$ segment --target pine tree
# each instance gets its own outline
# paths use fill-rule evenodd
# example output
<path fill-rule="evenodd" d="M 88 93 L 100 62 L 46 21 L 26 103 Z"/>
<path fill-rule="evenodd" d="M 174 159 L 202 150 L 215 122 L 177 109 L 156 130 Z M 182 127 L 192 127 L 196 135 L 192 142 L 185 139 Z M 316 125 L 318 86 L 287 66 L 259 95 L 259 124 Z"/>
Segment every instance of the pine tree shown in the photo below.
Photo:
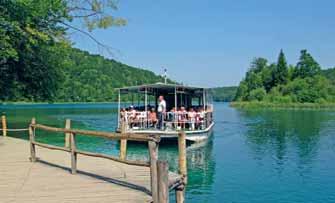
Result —
<path fill-rule="evenodd" d="M 301 53 L 301 55 L 298 63 L 297 64 L 294 74 L 294 78 L 301 77 L 299 78 L 311 77 L 316 75 L 320 73 L 321 69 L 320 66 L 314 59 L 307 51 L 308 50 L 302 50 Z"/>
<path fill-rule="evenodd" d="M 278 59 L 277 64 L 273 72 L 273 78 L 275 86 L 278 85 L 282 84 L 286 84 L 288 79 L 288 67 L 285 56 L 282 50 L 281 49 Z"/>

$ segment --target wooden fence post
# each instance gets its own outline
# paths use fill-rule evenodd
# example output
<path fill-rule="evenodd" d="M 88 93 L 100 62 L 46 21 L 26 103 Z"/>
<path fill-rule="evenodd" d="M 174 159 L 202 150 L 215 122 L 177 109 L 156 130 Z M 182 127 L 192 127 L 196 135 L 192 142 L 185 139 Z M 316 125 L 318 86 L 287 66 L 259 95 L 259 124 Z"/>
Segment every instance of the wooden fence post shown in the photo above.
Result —
<path fill-rule="evenodd" d="M 120 142 L 120 153 L 119 155 L 121 160 L 125 160 L 127 155 L 127 140 L 125 139 L 121 139 Z M 126 131 L 125 126 L 126 128 L 125 123 L 122 119 L 121 124 L 121 134 L 124 134 Z"/>
<path fill-rule="evenodd" d="M 31 124 L 29 127 L 29 132 L 30 146 L 30 150 L 31 154 L 30 159 L 31 162 L 36 162 L 36 150 L 34 142 L 35 140 L 35 129 L 32 125 L 36 124 L 36 120 L 37 119 L 33 118 L 32 117 Z"/>
<path fill-rule="evenodd" d="M 186 147 L 186 137 L 185 132 L 180 132 L 178 138 L 178 143 L 179 161 L 179 175 L 180 173 L 183 177 L 183 185 L 179 186 L 176 190 L 176 202 L 179 203 L 183 203 L 185 200 L 185 186 L 187 183 L 187 166 Z"/>
<path fill-rule="evenodd" d="M 77 172 L 77 155 L 76 148 L 75 135 L 74 133 L 70 133 L 70 138 L 71 154 L 71 172 L 72 174 L 76 174 Z"/>
<path fill-rule="evenodd" d="M 65 147 L 68 148 L 70 147 L 70 133 L 65 133 Z M 71 121 L 70 119 L 66 119 L 65 125 L 65 129 L 70 129 L 71 127 Z"/>
<path fill-rule="evenodd" d="M 1 118 L 2 122 L 2 134 L 5 138 L 7 135 L 7 127 L 6 116 L 4 115 L 3 114 Z"/>
<path fill-rule="evenodd" d="M 158 146 L 156 142 L 150 141 L 149 140 L 148 148 L 149 146 L 150 162 L 150 166 L 151 184 L 151 190 L 153 201 L 153 203 L 159 203 L 158 198 L 158 185 L 157 168 L 158 150 Z"/>
<path fill-rule="evenodd" d="M 168 172 L 169 174 L 169 166 L 167 161 L 162 161 L 158 160 L 157 164 L 158 166 L 157 170 L 158 176 L 158 195 L 159 203 L 168 203 L 169 201 L 169 183 L 168 181 L 169 177 Z"/>

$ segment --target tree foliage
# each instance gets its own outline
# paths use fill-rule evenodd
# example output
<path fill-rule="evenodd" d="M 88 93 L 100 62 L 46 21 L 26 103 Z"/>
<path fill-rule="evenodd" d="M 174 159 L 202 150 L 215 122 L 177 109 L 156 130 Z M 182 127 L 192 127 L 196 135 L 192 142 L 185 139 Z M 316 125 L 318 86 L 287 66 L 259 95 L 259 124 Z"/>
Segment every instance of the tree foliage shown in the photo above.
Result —
<path fill-rule="evenodd" d="M 333 68 L 332 68 L 324 70 L 321 71 L 321 75 L 322 75 L 328 79 L 329 79 L 330 82 L 335 85 L 335 67 Z"/>
<path fill-rule="evenodd" d="M 57 101 L 74 102 L 92 102 L 115 101 L 117 98 L 117 93 L 114 89 L 119 87 L 144 84 L 160 82 L 163 82 L 163 78 L 150 71 L 132 67 L 110 59 L 105 59 L 104 57 L 97 55 L 92 55 L 87 52 L 72 48 L 67 50 L 67 63 L 63 65 L 62 71 L 64 76 L 64 81 L 58 90 L 56 99 Z"/>
<path fill-rule="evenodd" d="M 213 99 L 214 101 L 227 102 L 233 101 L 234 98 L 236 94 L 237 88 L 236 86 L 231 86 L 227 87 L 220 87 L 212 88 L 211 91 L 212 96 L 213 94 Z"/>
<path fill-rule="evenodd" d="M 278 59 L 278 61 L 276 65 L 274 70 L 273 71 L 273 81 L 274 85 L 277 85 L 286 84 L 288 80 L 288 68 L 285 56 L 282 50 L 281 49 Z"/>
<path fill-rule="evenodd" d="M 64 67 L 69 67 L 73 63 L 73 51 L 70 47 L 70 43 L 67 38 L 67 29 L 73 29 L 86 35 L 101 46 L 108 47 L 94 38 L 89 32 L 98 28 L 106 28 L 112 26 L 121 26 L 127 24 L 124 19 L 110 15 L 113 11 L 117 10 L 116 1 L 112 0 L 5 0 L 1 0 L 0 6 L 0 100 L 5 101 L 16 101 L 20 100 L 35 101 L 52 101 L 60 98 L 60 89 L 63 89 L 69 75 L 67 71 Z M 81 21 L 85 26 L 81 30 L 72 25 L 72 21 Z M 94 75 L 94 70 L 90 70 L 85 74 L 90 75 Z M 94 91 L 87 90 L 86 94 L 90 94 Z"/>
<path fill-rule="evenodd" d="M 256 61 L 267 61 L 260 58 L 256 59 L 252 62 L 251 67 L 247 73 L 245 78 L 240 83 L 235 98 L 236 101 L 261 101 L 281 103 L 312 103 L 335 102 L 335 87 L 334 85 L 335 71 L 332 69 L 322 71 L 318 64 L 306 50 L 302 50 L 299 61 L 296 66 L 288 66 L 283 52 L 281 49 L 277 63 L 268 65 L 267 63 L 259 68 L 254 68 L 259 66 L 255 66 Z"/>
<path fill-rule="evenodd" d="M 65 34 L 65 29 L 56 23 L 63 19 L 67 19 L 65 11 L 66 8 L 62 1 L 58 0 L 53 1 L 35 0 L 36 1 L 20 0 L 15 1 L 9 0 L 0 1 L 0 11 L 1 15 L 0 20 L 0 36 L 3 45 L 0 50 L 0 64 L 1 80 L 0 99 L 5 100 L 16 100 L 22 97 L 32 100 L 44 100 L 53 98 L 55 92 L 58 86 L 59 72 L 58 70 L 61 58 L 54 57 L 54 51 L 61 43 L 56 41 L 56 37 Z"/>
<path fill-rule="evenodd" d="M 311 77 L 320 73 L 321 69 L 319 65 L 314 59 L 307 51 L 308 50 L 302 50 L 301 53 L 301 55 L 298 63 L 297 64 L 294 75 L 295 78 L 300 77 L 300 78 Z"/>

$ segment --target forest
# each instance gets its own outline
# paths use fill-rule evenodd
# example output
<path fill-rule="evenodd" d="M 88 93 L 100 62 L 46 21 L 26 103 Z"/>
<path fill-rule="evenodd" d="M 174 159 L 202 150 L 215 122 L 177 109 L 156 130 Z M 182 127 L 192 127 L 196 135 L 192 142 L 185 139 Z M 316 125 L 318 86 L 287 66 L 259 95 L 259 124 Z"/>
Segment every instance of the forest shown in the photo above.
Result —
<path fill-rule="evenodd" d="M 1 0 L 0 5 L 0 81 L 0 102 L 88 102 L 115 101 L 116 97 L 114 89 L 122 86 L 163 81 L 162 77 L 157 75 L 150 71 L 129 66 L 116 61 L 73 48 L 73 44 L 68 38 L 68 30 L 86 34 L 89 39 L 94 41 L 100 46 L 106 50 L 110 49 L 93 37 L 89 32 L 95 29 L 103 29 L 113 26 L 122 26 L 127 23 L 122 19 L 106 14 L 117 8 L 112 0 L 86 0 L 84 4 L 82 0 L 56 0 L 52 1 L 38 0 Z M 81 30 L 69 24 L 75 20 L 82 20 L 85 30 Z"/>
<path fill-rule="evenodd" d="M 243 80 L 239 84 L 234 100 L 236 101 L 235 105 L 238 106 L 239 102 L 259 102 L 283 104 L 331 104 L 335 103 L 335 86 L 334 82 L 335 76 L 335 68 L 322 70 L 319 64 L 307 50 L 301 50 L 300 57 L 296 65 L 288 65 L 284 52 L 281 50 L 279 54 L 277 62 L 273 63 L 269 63 L 267 59 L 263 58 L 256 58 L 252 61 L 251 66 Z"/>
<path fill-rule="evenodd" d="M 132 67 L 111 59 L 96 55 L 74 48 L 68 33 L 73 32 L 85 35 L 89 40 L 93 40 L 99 47 L 108 51 L 111 49 L 93 37 L 90 32 L 96 29 L 104 29 L 114 26 L 120 27 L 127 24 L 126 20 L 109 14 L 118 9 L 114 0 L 55 0 L 51 1 L 39 0 L 1 0 L 0 6 L 0 102 L 107 102 L 116 100 L 116 94 L 114 88 L 130 85 L 159 82 L 163 81 L 162 77 L 148 70 Z M 307 50 L 302 50 L 299 60 L 295 65 L 289 65 L 286 60 L 284 52 L 281 50 L 276 63 L 270 63 L 264 58 L 256 58 L 252 61 L 251 66 L 246 75 L 237 87 L 213 88 L 214 100 L 219 101 L 252 102 L 252 101 L 283 104 L 298 103 L 335 104 L 335 69 L 322 69 L 312 56 Z M 83 28 L 75 27 L 71 22 L 81 23 Z"/>
<path fill-rule="evenodd" d="M 211 93 L 213 96 L 213 100 L 217 102 L 230 102 L 234 100 L 236 94 L 237 88 L 237 86 L 227 86 L 225 87 L 219 87 L 213 88 L 211 89 Z"/>

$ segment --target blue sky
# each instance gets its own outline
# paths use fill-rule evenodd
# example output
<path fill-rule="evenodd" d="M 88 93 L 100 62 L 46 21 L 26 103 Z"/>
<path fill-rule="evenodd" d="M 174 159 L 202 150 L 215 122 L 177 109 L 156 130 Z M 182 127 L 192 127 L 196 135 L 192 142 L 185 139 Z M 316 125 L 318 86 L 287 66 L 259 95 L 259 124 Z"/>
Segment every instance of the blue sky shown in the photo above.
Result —
<path fill-rule="evenodd" d="M 289 63 L 296 64 L 301 49 L 307 49 L 324 68 L 335 67 L 335 0 L 283 0 L 279 1 L 271 0 L 166 0 L 119 0 L 119 11 L 112 13 L 128 20 L 128 26 L 118 28 L 114 27 L 104 30 L 97 30 L 93 32 L 94 36 L 104 43 L 115 49 L 113 56 L 107 55 L 85 36 L 78 33 L 70 35 L 76 47 L 86 50 L 92 53 L 99 53 L 130 65 L 151 70 L 158 74 L 162 73 L 163 67 L 168 69 L 169 78 L 191 85 L 199 85 L 208 87 L 237 85 L 244 76 L 252 59 L 256 57 L 265 57 L 272 62 L 276 61 L 279 51 L 283 49 Z"/>

